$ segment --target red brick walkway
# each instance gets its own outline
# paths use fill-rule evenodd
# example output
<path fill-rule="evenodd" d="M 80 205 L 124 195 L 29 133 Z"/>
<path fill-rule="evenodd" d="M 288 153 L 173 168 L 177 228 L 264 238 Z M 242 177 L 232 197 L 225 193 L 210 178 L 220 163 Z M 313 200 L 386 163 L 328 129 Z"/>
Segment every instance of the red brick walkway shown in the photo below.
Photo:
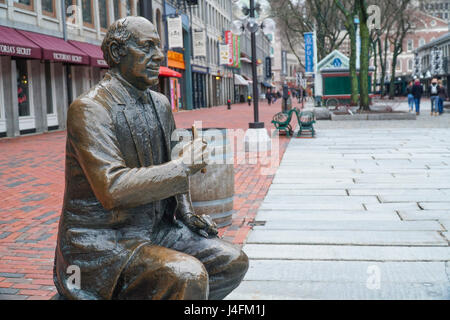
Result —
<path fill-rule="evenodd" d="M 64 162 L 65 132 L 56 132 L 47 134 L 0 140 L 0 299 L 49 299 L 55 292 L 52 277 L 53 260 L 59 216 L 62 203 L 64 187 Z M 239 244 L 244 242 L 251 228 L 249 224 L 254 218 L 261 203 L 264 198 L 274 176 L 261 174 L 261 165 L 241 164 L 235 166 L 235 194 L 233 222 L 231 226 L 220 230 L 220 234 L 224 239 Z M 189 128 L 194 121 L 202 121 L 204 127 L 230 128 L 246 130 L 253 119 L 253 109 L 246 104 L 232 106 L 232 110 L 227 110 L 226 106 L 177 113 L 175 116 L 178 128 Z M 260 120 L 265 122 L 268 129 L 272 129 L 270 122 L 273 115 L 280 110 L 280 102 L 270 107 L 263 102 L 260 107 Z M 280 141 L 280 157 L 284 154 L 289 139 L 282 137 Z"/>

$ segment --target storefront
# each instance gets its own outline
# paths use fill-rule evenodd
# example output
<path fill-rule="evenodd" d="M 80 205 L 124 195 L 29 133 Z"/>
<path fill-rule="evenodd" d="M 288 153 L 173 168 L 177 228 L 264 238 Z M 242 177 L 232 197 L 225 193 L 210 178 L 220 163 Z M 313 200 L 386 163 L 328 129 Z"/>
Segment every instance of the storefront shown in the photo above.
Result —
<path fill-rule="evenodd" d="M 186 89 L 185 83 L 186 79 L 185 78 L 186 70 L 184 59 L 184 55 L 181 53 L 169 50 L 167 55 L 168 67 L 178 72 L 181 76 L 177 81 L 177 87 L 179 84 L 178 94 L 177 96 L 178 102 L 174 101 L 170 101 L 173 106 L 175 104 L 179 106 L 179 109 L 185 109 L 187 105 L 185 87 Z M 164 86 L 164 92 L 168 97 L 172 99 L 172 88 L 174 84 L 167 80 Z"/>
<path fill-rule="evenodd" d="M 192 65 L 193 89 L 193 103 L 194 109 L 204 108 L 207 107 L 207 76 L 209 72 L 209 68 L 201 66 L 196 65 Z"/>
<path fill-rule="evenodd" d="M 234 81 L 235 99 L 235 103 L 244 103 L 248 94 L 248 85 L 249 85 L 248 81 L 238 74 L 234 74 Z"/>
<path fill-rule="evenodd" d="M 182 76 L 181 74 L 169 68 L 161 66 L 160 69 L 160 82 L 162 82 L 166 79 L 168 82 L 169 93 L 167 95 L 170 101 L 172 110 L 174 112 L 178 112 L 181 107 L 181 97 L 180 84 L 179 80 Z"/>
<path fill-rule="evenodd" d="M 37 33 L 0 26 L 0 136 L 7 136 L 11 137 L 34 132 L 44 132 L 54 129 L 65 129 L 68 107 L 73 100 L 98 82 L 104 74 L 107 66 L 99 47 L 91 44 L 73 41 L 67 42 L 60 38 Z"/>

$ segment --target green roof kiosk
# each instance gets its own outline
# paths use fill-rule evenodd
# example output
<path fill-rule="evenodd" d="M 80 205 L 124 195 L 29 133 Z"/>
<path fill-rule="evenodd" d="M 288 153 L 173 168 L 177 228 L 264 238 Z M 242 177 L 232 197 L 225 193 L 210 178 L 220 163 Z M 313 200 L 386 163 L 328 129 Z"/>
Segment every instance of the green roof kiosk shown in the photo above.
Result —
<path fill-rule="evenodd" d="M 349 58 L 337 50 L 335 50 L 318 63 L 318 75 L 320 83 L 322 83 L 322 92 L 318 92 L 318 96 L 322 96 L 322 101 L 325 106 L 328 99 L 337 99 L 341 103 L 349 103 L 351 98 L 351 88 L 349 66 Z M 371 83 L 374 69 L 373 67 L 369 67 L 369 75 L 368 79 L 369 85 L 369 95 L 371 99 L 373 96 Z M 358 81 L 359 83 L 359 69 L 357 69 Z"/>

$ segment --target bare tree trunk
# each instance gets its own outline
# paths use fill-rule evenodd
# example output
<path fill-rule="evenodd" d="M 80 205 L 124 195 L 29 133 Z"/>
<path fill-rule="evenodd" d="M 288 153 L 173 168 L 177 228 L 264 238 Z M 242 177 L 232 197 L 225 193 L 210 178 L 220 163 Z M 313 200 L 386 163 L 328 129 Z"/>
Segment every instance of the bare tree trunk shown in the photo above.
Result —
<path fill-rule="evenodd" d="M 369 56 L 370 36 L 369 29 L 367 25 L 367 8 L 365 0 L 359 0 L 359 8 L 360 28 L 361 46 L 360 69 L 360 109 L 365 111 L 370 110 L 369 89 L 369 83 L 368 79 L 369 73 Z"/>

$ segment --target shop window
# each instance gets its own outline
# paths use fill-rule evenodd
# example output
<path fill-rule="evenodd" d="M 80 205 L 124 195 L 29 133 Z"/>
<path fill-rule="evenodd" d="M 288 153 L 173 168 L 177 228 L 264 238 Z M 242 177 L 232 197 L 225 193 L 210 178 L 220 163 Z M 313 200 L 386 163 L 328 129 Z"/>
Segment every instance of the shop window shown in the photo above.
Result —
<path fill-rule="evenodd" d="M 137 8 L 136 6 L 136 14 L 137 16 L 141 16 L 141 0 L 138 0 L 136 4 Z"/>
<path fill-rule="evenodd" d="M 93 5 L 93 1 L 91 0 L 82 0 L 82 8 L 83 22 L 85 26 L 91 28 L 95 28 L 94 24 L 94 20 L 93 13 L 94 12 Z"/>
<path fill-rule="evenodd" d="M 102 31 L 106 32 L 110 24 L 109 13 L 109 1 L 107 0 L 99 0 L 99 10 L 100 22 L 100 26 Z"/>
<path fill-rule="evenodd" d="M 19 117 L 31 116 L 29 98 L 29 86 L 27 66 L 27 60 L 23 59 L 16 59 L 17 79 L 17 91 L 18 99 L 19 113 Z"/>
<path fill-rule="evenodd" d="M 15 7 L 27 10 L 34 11 L 34 0 L 15 0 L 14 3 L 14 5 Z"/>
<path fill-rule="evenodd" d="M 51 115 L 55 113 L 54 111 L 53 102 L 52 87 L 51 70 L 51 63 L 48 61 L 46 61 L 45 66 L 45 76 L 46 86 L 47 106 L 47 114 Z"/>
<path fill-rule="evenodd" d="M 124 17 L 129 16 L 131 16 L 133 14 L 132 7 L 130 0 L 114 0 L 114 11 L 115 19 L 117 20 Z"/>
<path fill-rule="evenodd" d="M 55 0 L 42 0 L 42 13 L 47 16 L 53 17 L 54 18 L 56 17 Z"/>

